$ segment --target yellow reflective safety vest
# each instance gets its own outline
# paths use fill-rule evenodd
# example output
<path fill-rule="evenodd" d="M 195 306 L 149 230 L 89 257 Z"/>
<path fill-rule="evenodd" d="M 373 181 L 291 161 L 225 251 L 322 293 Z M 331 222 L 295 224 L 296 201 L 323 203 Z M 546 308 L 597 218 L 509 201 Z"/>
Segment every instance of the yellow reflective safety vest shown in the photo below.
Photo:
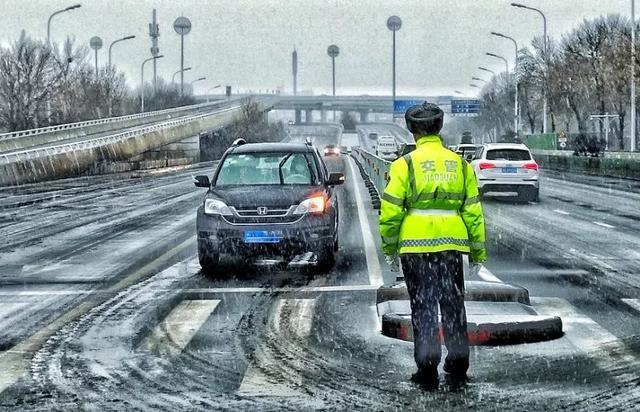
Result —
<path fill-rule="evenodd" d="M 444 147 L 438 135 L 428 135 L 418 139 L 416 150 L 398 159 L 391 164 L 389 172 L 390 179 L 382 196 L 380 222 L 383 252 L 387 255 L 455 251 L 469 253 L 471 262 L 480 263 L 486 261 L 485 234 L 484 219 L 475 174 L 472 167 L 457 154 Z"/>

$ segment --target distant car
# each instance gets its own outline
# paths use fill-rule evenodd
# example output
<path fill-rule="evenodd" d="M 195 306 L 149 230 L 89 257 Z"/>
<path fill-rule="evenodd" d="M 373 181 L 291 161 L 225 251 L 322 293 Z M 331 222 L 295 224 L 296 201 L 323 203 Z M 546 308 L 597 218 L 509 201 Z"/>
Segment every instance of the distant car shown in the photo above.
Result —
<path fill-rule="evenodd" d="M 344 182 L 344 175 L 340 173 L 329 173 L 317 149 L 310 144 L 272 143 L 246 144 L 241 140 L 227 150 L 220 161 L 211 181 L 208 176 L 196 176 L 195 186 L 209 189 L 197 212 L 197 247 L 199 261 L 204 273 L 214 275 L 221 254 L 231 254 L 248 258 L 264 256 L 279 256 L 292 259 L 296 256 L 310 252 L 316 256 L 315 262 L 320 270 L 327 271 L 333 266 L 338 245 L 338 199 L 333 189 Z"/>
<path fill-rule="evenodd" d="M 374 132 L 372 132 L 368 134 L 368 138 L 373 140 L 377 140 L 378 138 L 378 133 Z"/>
<path fill-rule="evenodd" d="M 323 150 L 323 155 L 326 157 L 336 156 L 340 156 L 341 152 L 340 147 L 339 147 L 335 145 L 326 145 Z"/>
<path fill-rule="evenodd" d="M 464 159 L 468 161 L 472 161 L 476 152 L 479 147 L 478 145 L 472 144 L 461 144 L 456 146 L 455 151 L 458 154 Z"/>
<path fill-rule="evenodd" d="M 484 196 L 489 194 L 517 196 L 519 200 L 537 202 L 539 198 L 539 167 L 528 148 L 523 144 L 516 144 L 497 143 L 483 145 L 478 149 L 475 158 L 471 163 L 475 172 L 480 193 Z"/>
<path fill-rule="evenodd" d="M 398 156 L 398 151 L 399 147 L 394 137 L 390 136 L 380 136 L 377 140 L 375 151 L 376 156 L 380 157 L 382 159 L 392 161 L 390 160 L 395 160 Z"/>

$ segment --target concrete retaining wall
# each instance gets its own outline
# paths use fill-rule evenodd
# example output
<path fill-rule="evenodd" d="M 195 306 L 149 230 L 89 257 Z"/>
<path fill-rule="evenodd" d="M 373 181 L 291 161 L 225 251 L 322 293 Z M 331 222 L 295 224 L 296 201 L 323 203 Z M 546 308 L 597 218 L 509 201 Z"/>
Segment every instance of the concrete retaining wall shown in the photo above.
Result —
<path fill-rule="evenodd" d="M 148 150 L 183 140 L 189 137 L 196 136 L 202 131 L 220 128 L 231 122 L 237 111 L 233 110 L 195 119 L 191 122 L 134 136 L 119 142 L 93 148 L 79 149 L 72 152 L 54 154 L 33 159 L 0 165 L 0 185 L 17 185 L 51 179 L 68 177 L 81 175 L 104 161 L 116 161 L 128 159 Z"/>
<path fill-rule="evenodd" d="M 640 153 L 609 152 L 602 157 L 596 157 L 574 156 L 572 152 L 564 151 L 540 150 L 534 150 L 533 155 L 542 168 L 551 170 L 590 174 L 595 175 L 627 178 L 640 179 Z"/>

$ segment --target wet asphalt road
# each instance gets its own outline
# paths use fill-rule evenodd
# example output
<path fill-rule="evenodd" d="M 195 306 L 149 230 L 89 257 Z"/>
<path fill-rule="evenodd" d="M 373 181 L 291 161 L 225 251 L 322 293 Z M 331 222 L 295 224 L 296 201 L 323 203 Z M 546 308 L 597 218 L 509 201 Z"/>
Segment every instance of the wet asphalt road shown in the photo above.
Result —
<path fill-rule="evenodd" d="M 471 383 L 462 388 L 448 384 L 443 377 L 439 392 L 424 392 L 407 381 L 414 369 L 411 344 L 380 336 L 375 307 L 375 261 L 366 253 L 369 234 L 377 246 L 376 212 L 367 205 L 368 196 L 349 158 L 330 159 L 328 168 L 346 172 L 348 182 L 341 190 L 340 250 L 336 267 L 327 275 L 312 275 L 306 271 L 259 268 L 233 258 L 225 260 L 226 275 L 212 280 L 200 274 L 195 253 L 195 209 L 205 193 L 191 184 L 191 175 L 211 171 L 212 165 L 160 175 L 151 174 L 91 177 L 27 186 L 3 193 L 0 211 L 0 229 L 9 235 L 0 239 L 0 371 L 0 408 L 27 410 L 213 409 L 218 410 L 399 410 L 457 410 L 469 408 L 487 410 L 630 410 L 640 402 L 638 313 L 621 299 L 638 299 L 640 294 L 631 284 L 635 273 L 627 272 L 627 286 L 611 281 L 605 287 L 592 279 L 615 277 L 558 251 L 575 249 L 583 253 L 612 253 L 623 244 L 627 253 L 604 261 L 621 273 L 637 266 L 627 242 L 637 242 L 632 229 L 609 215 L 551 197 L 587 197 L 594 202 L 607 202 L 613 210 L 626 207 L 619 193 L 586 188 L 545 177 L 540 205 L 524 205 L 492 200 L 485 203 L 491 247 L 489 268 L 502 280 L 527 286 L 538 310 L 563 311 L 567 336 L 552 342 L 501 347 L 475 347 L 472 351 Z M 383 282 L 395 279 L 378 259 Z M 616 228 L 596 225 L 594 220 Z M 548 249 L 556 242 L 564 246 Z"/>

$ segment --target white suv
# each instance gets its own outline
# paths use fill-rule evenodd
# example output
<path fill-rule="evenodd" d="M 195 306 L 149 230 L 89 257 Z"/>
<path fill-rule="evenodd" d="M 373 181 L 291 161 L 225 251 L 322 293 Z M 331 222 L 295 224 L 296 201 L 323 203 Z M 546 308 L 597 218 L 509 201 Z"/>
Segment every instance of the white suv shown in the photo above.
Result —
<path fill-rule="evenodd" d="M 519 200 L 537 202 L 539 198 L 539 167 L 533 158 L 530 151 L 524 144 L 494 143 L 484 145 L 478 148 L 474 159 L 471 163 L 476 174 L 479 191 L 483 196 L 487 194 L 517 196 Z"/>

